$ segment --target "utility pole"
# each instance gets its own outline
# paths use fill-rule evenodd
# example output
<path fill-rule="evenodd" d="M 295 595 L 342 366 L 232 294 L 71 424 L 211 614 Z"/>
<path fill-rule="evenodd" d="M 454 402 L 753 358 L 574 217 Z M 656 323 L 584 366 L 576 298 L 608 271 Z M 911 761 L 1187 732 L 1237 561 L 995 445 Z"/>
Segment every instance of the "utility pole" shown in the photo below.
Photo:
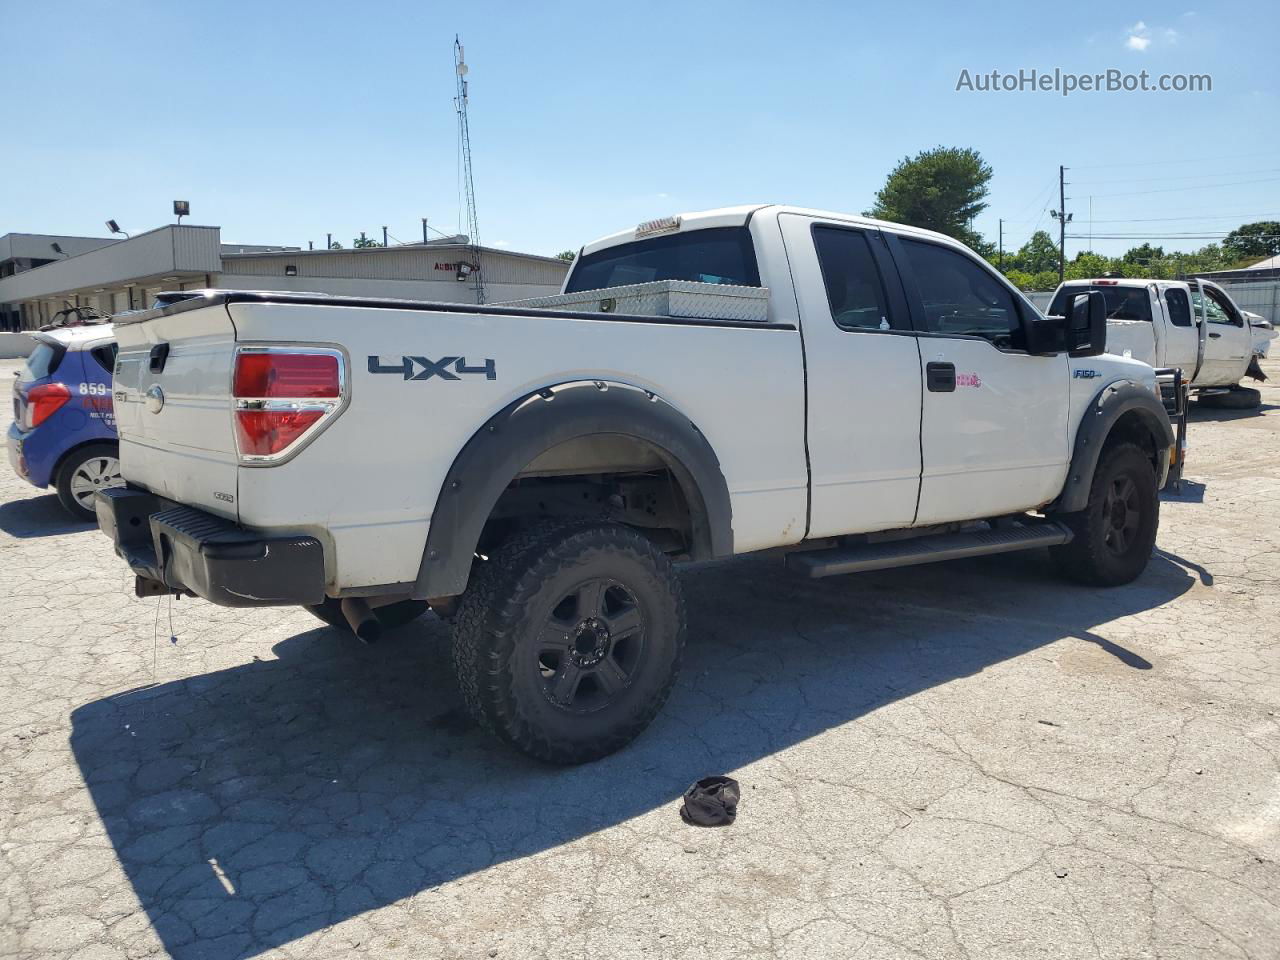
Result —
<path fill-rule="evenodd" d="M 421 220 L 423 241 L 424 245 L 428 243 L 428 218 L 424 217 Z"/>
<path fill-rule="evenodd" d="M 332 238 L 332 233 L 326 233 L 326 249 L 331 250 L 333 245 Z"/>
<path fill-rule="evenodd" d="M 1003 270 L 1003 219 L 998 219 L 998 265 L 999 269 Z"/>
<path fill-rule="evenodd" d="M 385 224 L 383 227 L 382 225 L 383 240 L 382 244 L 384 248 L 388 247 L 388 228 Z"/>
<path fill-rule="evenodd" d="M 1059 170 L 1059 183 L 1060 203 L 1059 210 L 1051 210 L 1051 216 L 1058 220 L 1060 225 L 1059 260 L 1059 283 L 1063 282 L 1065 270 L 1065 225 L 1072 220 L 1072 215 L 1065 212 L 1065 167 L 1060 165 Z"/>

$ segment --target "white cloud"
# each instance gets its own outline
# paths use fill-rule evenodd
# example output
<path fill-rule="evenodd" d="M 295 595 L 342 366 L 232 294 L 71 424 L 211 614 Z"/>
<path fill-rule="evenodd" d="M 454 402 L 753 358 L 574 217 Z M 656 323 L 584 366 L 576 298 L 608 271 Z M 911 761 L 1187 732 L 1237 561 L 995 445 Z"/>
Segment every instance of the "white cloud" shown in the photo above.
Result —
<path fill-rule="evenodd" d="M 1172 46 L 1177 44 L 1180 38 L 1179 32 L 1171 27 L 1151 27 L 1144 21 L 1139 21 L 1125 30 L 1125 40 L 1124 45 L 1126 49 L 1137 52 L 1143 52 L 1154 46 L 1163 45 Z"/>

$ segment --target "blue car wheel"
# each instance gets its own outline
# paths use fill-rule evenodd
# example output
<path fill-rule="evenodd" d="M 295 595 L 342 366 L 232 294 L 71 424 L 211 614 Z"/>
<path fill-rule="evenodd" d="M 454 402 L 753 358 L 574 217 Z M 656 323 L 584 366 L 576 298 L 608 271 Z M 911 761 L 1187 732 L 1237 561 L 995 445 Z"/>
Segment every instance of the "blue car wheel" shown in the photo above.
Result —
<path fill-rule="evenodd" d="M 96 516 L 94 498 L 99 490 L 122 486 L 124 482 L 121 472 L 117 445 L 110 443 L 91 443 L 72 451 L 59 468 L 56 481 L 57 495 L 64 508 L 79 520 L 92 521 Z"/>

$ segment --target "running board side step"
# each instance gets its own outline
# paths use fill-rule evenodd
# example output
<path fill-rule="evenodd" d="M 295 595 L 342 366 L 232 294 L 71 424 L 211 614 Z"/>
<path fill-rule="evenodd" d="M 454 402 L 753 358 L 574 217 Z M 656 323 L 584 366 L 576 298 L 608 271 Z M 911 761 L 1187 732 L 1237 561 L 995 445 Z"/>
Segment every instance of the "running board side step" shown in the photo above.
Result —
<path fill-rule="evenodd" d="M 908 539 L 791 553 L 786 556 L 786 567 L 810 578 L 818 578 L 1002 553 L 1065 544 L 1072 539 L 1072 532 L 1063 525 L 1047 522 L 1040 524 L 992 529 L 982 531 L 931 535 Z"/>

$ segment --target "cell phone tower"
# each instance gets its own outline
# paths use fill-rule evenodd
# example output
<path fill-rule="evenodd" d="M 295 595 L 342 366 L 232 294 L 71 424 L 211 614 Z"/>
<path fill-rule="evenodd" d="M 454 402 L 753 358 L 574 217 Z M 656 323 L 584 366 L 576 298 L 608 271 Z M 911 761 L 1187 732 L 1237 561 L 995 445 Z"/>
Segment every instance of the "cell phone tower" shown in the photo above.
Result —
<path fill-rule="evenodd" d="M 454 55 L 456 82 L 455 106 L 457 117 L 462 186 L 465 196 L 469 242 L 470 276 L 478 304 L 485 303 L 484 277 L 481 267 L 480 239 L 476 206 L 468 116 L 468 82 L 466 78 L 469 71 L 464 58 L 464 49 L 459 37 L 455 35 Z"/>

